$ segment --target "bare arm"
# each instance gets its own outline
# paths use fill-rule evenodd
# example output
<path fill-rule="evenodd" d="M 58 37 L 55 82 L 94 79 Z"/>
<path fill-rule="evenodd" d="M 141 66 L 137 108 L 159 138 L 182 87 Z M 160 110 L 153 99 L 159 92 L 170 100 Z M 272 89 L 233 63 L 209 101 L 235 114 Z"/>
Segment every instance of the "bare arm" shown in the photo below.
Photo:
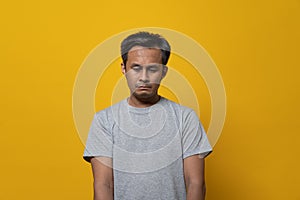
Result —
<path fill-rule="evenodd" d="M 187 191 L 187 200 L 205 200 L 205 191 L 206 191 L 205 187 L 204 172 L 204 158 L 199 158 L 199 155 L 194 155 L 184 159 L 184 172 L 185 180 Z"/>
<path fill-rule="evenodd" d="M 96 157 L 91 159 L 91 162 L 94 180 L 94 200 L 113 200 L 113 177 L 112 162 L 111 158 L 103 157 Z"/>

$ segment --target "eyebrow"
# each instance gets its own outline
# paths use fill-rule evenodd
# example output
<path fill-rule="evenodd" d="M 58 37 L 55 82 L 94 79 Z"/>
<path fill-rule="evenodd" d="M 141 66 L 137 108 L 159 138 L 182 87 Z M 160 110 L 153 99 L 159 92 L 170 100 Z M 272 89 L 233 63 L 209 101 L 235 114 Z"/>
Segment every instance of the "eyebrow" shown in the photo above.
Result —
<path fill-rule="evenodd" d="M 137 63 L 133 63 L 129 66 L 132 67 L 139 66 L 143 66 Z"/>
<path fill-rule="evenodd" d="M 157 63 L 153 63 L 145 66 L 147 68 L 156 67 L 158 67 L 163 64 Z M 129 66 L 132 67 L 142 67 L 144 66 L 137 63 L 133 63 Z"/>

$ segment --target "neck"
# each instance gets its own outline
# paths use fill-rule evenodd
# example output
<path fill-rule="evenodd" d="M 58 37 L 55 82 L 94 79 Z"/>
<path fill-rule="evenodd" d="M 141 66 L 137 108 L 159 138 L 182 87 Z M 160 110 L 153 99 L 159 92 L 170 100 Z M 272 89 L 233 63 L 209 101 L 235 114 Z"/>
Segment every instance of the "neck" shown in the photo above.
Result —
<path fill-rule="evenodd" d="M 159 101 L 161 97 L 158 95 L 156 95 L 150 98 L 144 99 L 139 99 L 137 98 L 133 95 L 131 95 L 128 100 L 128 104 L 134 107 L 143 108 L 151 106 L 155 104 Z"/>

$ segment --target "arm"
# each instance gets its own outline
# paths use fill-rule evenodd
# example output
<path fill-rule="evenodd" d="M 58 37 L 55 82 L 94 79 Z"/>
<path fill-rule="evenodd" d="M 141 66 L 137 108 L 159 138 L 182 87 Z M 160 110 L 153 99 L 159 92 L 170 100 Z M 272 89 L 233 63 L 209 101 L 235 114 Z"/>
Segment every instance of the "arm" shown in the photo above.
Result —
<path fill-rule="evenodd" d="M 91 159 L 91 162 L 94 180 L 94 200 L 113 200 L 113 176 L 112 163 L 112 159 L 107 157 L 95 157 Z"/>
<path fill-rule="evenodd" d="M 199 158 L 199 155 L 194 155 L 184 159 L 184 172 L 185 180 L 187 191 L 187 200 L 205 200 L 205 192 L 206 190 L 205 186 L 204 173 L 204 158 Z"/>

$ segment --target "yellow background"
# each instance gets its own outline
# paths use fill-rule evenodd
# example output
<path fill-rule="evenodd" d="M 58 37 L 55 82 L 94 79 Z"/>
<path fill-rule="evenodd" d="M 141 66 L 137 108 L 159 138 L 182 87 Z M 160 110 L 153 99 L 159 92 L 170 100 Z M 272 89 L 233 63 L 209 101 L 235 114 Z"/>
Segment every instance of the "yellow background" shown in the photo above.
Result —
<path fill-rule="evenodd" d="M 0 148 L 1 153 L 0 188 L 0 199 L 10 200 L 21 199 L 81 199 L 92 199 L 92 179 L 90 166 L 81 159 L 84 146 L 74 126 L 72 115 L 72 91 L 77 72 L 84 59 L 94 47 L 109 37 L 122 31 L 134 28 L 154 26 L 173 29 L 192 37 L 206 49 L 216 63 L 224 80 L 227 96 L 227 114 L 224 129 L 214 149 L 214 153 L 207 158 L 206 172 L 207 190 L 207 200 L 250 200 L 281 199 L 300 200 L 299 149 L 300 145 L 299 126 L 300 97 L 299 92 L 300 0 L 234 1 L 174 1 L 170 0 L 134 1 L 31 1 L 6 1 L 1 3 L 0 12 L 1 40 L 1 60 L 0 85 L 1 89 Z M 204 108 L 201 118 L 206 128 L 210 117 L 209 109 Z M 98 101 L 96 108 L 103 107 L 102 103 Z M 204 105 L 209 104 L 208 100 L 203 100 Z M 205 91 L 204 98 L 210 99 Z M 98 92 L 95 99 L 100 99 Z"/>

